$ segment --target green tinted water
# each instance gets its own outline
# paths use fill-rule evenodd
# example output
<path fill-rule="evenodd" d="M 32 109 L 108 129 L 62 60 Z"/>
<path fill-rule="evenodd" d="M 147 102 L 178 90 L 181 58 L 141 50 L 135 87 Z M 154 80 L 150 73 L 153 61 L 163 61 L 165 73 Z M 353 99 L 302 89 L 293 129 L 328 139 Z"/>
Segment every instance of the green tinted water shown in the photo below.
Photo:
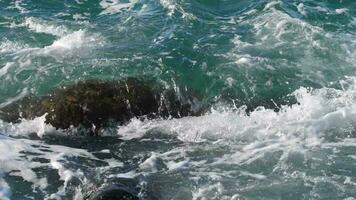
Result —
<path fill-rule="evenodd" d="M 50 198 L 51 194 L 58 193 L 58 198 L 71 199 L 101 184 L 112 181 L 116 175 L 132 171 L 136 175 L 133 182 L 142 188 L 142 198 L 163 199 L 287 199 L 340 199 L 356 196 L 354 187 L 356 174 L 353 165 L 355 157 L 354 149 L 355 97 L 354 81 L 356 62 L 356 3 L 352 0 L 334 1 L 328 0 L 276 1 L 196 0 L 144 0 L 62 1 L 0 0 L 0 106 L 14 101 L 30 93 L 42 95 L 62 85 L 85 79 L 122 79 L 126 77 L 147 77 L 169 85 L 177 85 L 182 88 L 188 88 L 201 96 L 206 104 L 219 110 L 201 117 L 176 120 L 139 122 L 134 120 L 125 127 L 118 127 L 118 135 L 133 135 L 136 139 L 146 135 L 150 139 L 163 136 L 149 136 L 152 131 L 178 137 L 173 139 L 162 138 L 172 147 L 167 149 L 165 143 L 153 144 L 139 143 L 134 139 L 108 145 L 89 142 L 80 146 L 58 141 L 50 143 L 81 148 L 89 151 L 110 149 L 112 160 L 125 163 L 123 167 L 113 167 L 101 168 L 100 164 L 71 161 L 58 167 L 55 162 L 66 162 L 64 158 L 53 158 L 56 153 L 43 155 L 52 161 L 42 165 L 58 171 L 59 177 L 63 176 L 58 169 L 66 169 L 75 174 L 71 186 L 63 186 L 64 182 L 48 180 L 48 186 L 35 186 L 37 194 L 25 188 L 35 184 L 40 179 L 30 179 L 23 189 L 15 189 L 18 183 L 7 174 L 12 170 L 24 170 L 9 166 L 0 168 L 8 187 L 0 181 L 0 186 L 11 192 L 14 199 L 22 199 L 33 196 L 37 199 Z M 40 132 L 42 121 L 31 121 L 16 125 L 0 123 L 0 131 L 5 135 L 0 142 L 1 147 L 9 146 L 11 136 L 27 137 L 28 132 Z M 274 108 L 276 104 L 287 104 L 293 107 L 284 107 L 278 112 L 262 109 L 246 114 L 237 108 L 242 106 Z M 1 162 L 14 163 L 19 153 L 10 157 L 0 157 Z M 20 150 L 36 151 L 19 140 L 17 144 Z M 151 165 L 143 169 L 138 166 L 151 157 Z M 74 172 L 78 163 L 84 174 L 79 175 Z M 0 190 L 0 197 L 11 195 Z M 58 192 L 61 185 L 65 188 L 63 194 Z M 183 164 L 176 171 L 174 163 Z M 137 154 L 137 159 L 127 157 L 132 154 Z M 25 159 L 20 162 L 26 163 L 31 161 Z M 95 173 L 95 181 L 90 178 Z M 24 177 L 25 172 L 18 176 Z"/>

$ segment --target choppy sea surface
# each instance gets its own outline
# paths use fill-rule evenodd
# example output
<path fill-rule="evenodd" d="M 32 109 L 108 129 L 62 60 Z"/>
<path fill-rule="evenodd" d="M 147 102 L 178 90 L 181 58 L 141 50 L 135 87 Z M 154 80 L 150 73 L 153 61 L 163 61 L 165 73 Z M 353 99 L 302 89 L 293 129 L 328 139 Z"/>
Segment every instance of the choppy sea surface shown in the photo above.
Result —
<path fill-rule="evenodd" d="M 13 123 L 0 122 L 0 200 L 55 199 L 85 199 L 109 185 L 118 183 L 129 187 L 142 199 L 176 200 L 273 199 L 356 199 L 356 0 L 138 0 L 52 0 L 0 0 L 0 108 L 31 94 L 42 95 L 62 85 L 88 79 L 119 80 L 128 77 L 152 77 L 169 86 L 178 86 L 196 91 L 210 108 L 204 116 L 175 119 L 133 119 L 125 125 L 110 128 L 110 134 L 94 137 L 68 135 L 44 123 L 44 117 Z"/>

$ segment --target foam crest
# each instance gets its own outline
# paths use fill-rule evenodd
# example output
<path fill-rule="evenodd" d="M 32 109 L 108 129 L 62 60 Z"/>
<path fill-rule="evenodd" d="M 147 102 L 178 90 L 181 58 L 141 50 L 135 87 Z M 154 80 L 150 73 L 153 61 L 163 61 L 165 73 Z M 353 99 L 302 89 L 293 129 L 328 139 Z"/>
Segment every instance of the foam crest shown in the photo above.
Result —
<path fill-rule="evenodd" d="M 129 9 L 133 7 L 138 1 L 136 0 L 130 0 L 129 3 L 123 3 L 119 0 L 103 0 L 100 2 L 100 6 L 101 6 L 103 10 L 100 14 L 101 15 L 111 15 L 116 14 L 122 12 L 122 10 L 127 9 Z"/>
<path fill-rule="evenodd" d="M 312 44 L 316 39 L 315 39 L 318 33 L 322 32 L 322 29 L 316 26 L 313 26 L 304 21 L 297 18 L 293 18 L 287 14 L 273 7 L 278 4 L 273 4 L 270 6 L 266 6 L 264 13 L 262 13 L 257 17 L 251 20 L 247 20 L 246 22 L 253 25 L 256 32 L 256 38 L 260 38 L 261 42 L 278 42 L 284 42 L 284 40 L 288 39 L 288 34 L 298 37 L 294 41 L 300 43 L 307 41 Z M 304 4 L 299 4 L 299 8 L 300 12 L 304 12 Z M 294 26 L 294 29 L 289 28 Z"/>
<path fill-rule="evenodd" d="M 110 175 L 109 178 L 134 178 L 141 175 L 148 176 L 153 173 L 161 173 L 161 169 L 165 169 L 170 173 L 178 173 L 182 171 L 192 169 L 190 178 L 194 180 L 208 175 L 213 180 L 211 184 L 197 186 L 192 195 L 200 199 L 214 193 L 218 199 L 229 190 L 225 184 L 218 184 L 224 177 L 229 176 L 236 177 L 236 171 L 235 167 L 227 168 L 220 168 L 224 166 L 253 166 L 262 161 L 270 159 L 268 154 L 280 153 L 278 160 L 273 166 L 273 170 L 278 172 L 288 169 L 292 165 L 289 159 L 293 156 L 303 156 L 303 160 L 307 159 L 308 153 L 314 149 L 332 149 L 346 147 L 354 147 L 356 143 L 353 135 L 349 135 L 354 129 L 356 122 L 356 78 L 351 77 L 341 82 L 343 89 L 324 88 L 316 89 L 301 88 L 292 93 L 299 103 L 291 106 L 283 106 L 279 112 L 260 107 L 247 115 L 243 107 L 234 113 L 229 108 L 224 111 L 214 110 L 209 114 L 199 117 L 188 117 L 180 119 L 162 120 L 150 120 L 142 121 L 134 118 L 128 125 L 119 127 L 118 132 L 125 139 L 139 138 L 152 131 L 158 131 L 162 133 L 175 135 L 183 141 L 187 142 L 190 146 L 177 147 L 165 152 L 152 152 L 151 156 L 142 161 L 136 170 Z M 50 166 L 58 170 L 58 174 L 65 183 L 51 198 L 59 198 L 65 194 L 66 183 L 73 177 L 79 176 L 79 172 L 66 169 L 59 160 L 68 152 L 61 147 L 57 150 L 51 146 L 53 153 L 44 155 L 51 158 Z M 229 147 L 227 152 L 220 156 L 211 157 L 209 162 L 205 160 L 198 160 L 199 156 L 194 157 L 195 153 L 204 152 L 210 152 L 223 147 Z M 30 171 L 21 170 L 16 175 L 23 177 L 27 180 L 38 183 L 37 187 L 41 188 L 40 185 L 48 185 L 45 179 L 39 179 Z M 255 173 L 248 171 L 241 171 L 240 176 L 260 181 L 269 179 L 270 175 Z M 304 177 L 314 184 L 318 184 L 317 180 L 312 177 Z M 20 146 L 19 150 L 10 150 L 14 152 L 28 150 Z M 23 126 L 17 129 L 27 130 L 30 126 Z M 43 124 L 43 118 L 41 122 L 32 121 L 32 126 L 37 123 Z M 8 167 L 13 168 L 22 163 L 17 163 Z M 0 148 L 7 149 L 0 142 Z M 333 142 L 338 139 L 342 142 Z M 19 155 L 10 155 L 14 158 Z M 4 130 L 8 133 L 12 130 Z M 227 194 L 226 198 L 232 197 Z M 9 143 L 11 147 L 16 146 Z"/>
<path fill-rule="evenodd" d="M 24 97 L 28 94 L 28 92 L 27 88 L 25 88 L 20 92 L 22 93 L 20 93 L 14 97 L 6 99 L 5 102 L 1 103 L 0 104 L 0 108 L 2 108 L 18 100 L 23 98 Z"/>
<path fill-rule="evenodd" d="M 27 120 L 23 119 L 20 123 L 14 123 L 16 124 L 11 123 L 7 123 L 0 120 L 0 131 L 12 136 L 23 137 L 28 137 L 33 136 L 42 137 L 46 134 L 50 133 L 53 134 L 58 133 L 60 132 L 56 132 L 55 128 L 45 123 L 46 119 L 45 118 L 46 115 L 44 115 L 31 120 Z"/>
<path fill-rule="evenodd" d="M 71 49 L 75 50 L 80 48 L 84 46 L 90 46 L 94 43 L 97 42 L 97 37 L 94 36 L 94 37 L 89 36 L 88 33 L 83 30 L 79 30 L 79 31 L 74 32 L 63 37 L 53 42 L 53 44 L 44 48 L 49 50 L 52 49 L 56 49 L 71 50 Z"/>
<path fill-rule="evenodd" d="M 14 7 L 22 13 L 26 13 L 30 12 L 23 6 L 27 6 L 26 5 L 23 1 L 24 0 L 16 0 L 12 3 L 14 3 Z"/>
<path fill-rule="evenodd" d="M 104 39 L 100 35 L 96 34 L 91 34 L 84 30 L 79 30 L 64 36 L 55 41 L 49 46 L 45 47 L 35 54 L 49 55 L 58 58 L 72 57 L 74 56 L 87 55 L 91 53 L 93 49 L 97 48 L 104 45 Z"/>
<path fill-rule="evenodd" d="M 283 9 L 284 2 L 276 1 L 272 1 L 266 5 L 262 11 L 244 14 L 244 20 L 240 21 L 242 28 L 246 26 L 251 27 L 251 31 L 249 36 L 245 38 L 244 34 L 237 35 L 230 41 L 235 45 L 228 53 L 223 56 L 230 60 L 230 64 L 240 68 L 235 70 L 248 70 L 239 73 L 245 73 L 247 86 L 246 95 L 255 94 L 254 88 L 263 83 L 267 86 L 283 85 L 283 87 L 288 87 L 294 80 L 299 81 L 301 76 L 313 82 L 325 86 L 328 82 L 340 79 L 340 75 L 347 74 L 342 71 L 351 71 L 355 64 L 354 36 L 347 33 L 337 33 L 324 30 L 324 27 L 314 23 L 310 23 L 302 19 L 286 13 Z M 256 74 L 255 70 L 262 71 L 273 74 L 279 74 L 271 79 L 278 79 L 278 81 L 269 79 Z M 302 14 L 307 15 L 305 4 L 297 4 L 296 7 Z M 288 75 L 284 74 L 288 70 Z"/>
<path fill-rule="evenodd" d="M 25 61 L 34 57 L 43 56 L 50 56 L 59 59 L 84 55 L 88 55 L 94 49 L 104 45 L 104 39 L 98 34 L 92 34 L 85 30 L 80 29 L 80 30 L 70 33 L 61 37 L 54 41 L 51 45 L 40 48 L 36 47 L 32 48 L 26 48 L 16 52 L 16 58 L 20 60 Z"/>
<path fill-rule="evenodd" d="M 305 5 L 302 3 L 300 3 L 300 5 L 299 3 L 297 7 L 298 11 L 299 12 L 303 15 L 307 15 L 307 13 L 305 9 Z"/>
<path fill-rule="evenodd" d="M 24 44 L 18 43 L 20 42 L 15 42 L 11 41 L 6 38 L 5 38 L 0 41 L 0 54 L 12 53 L 28 48 L 28 46 Z"/>
<path fill-rule="evenodd" d="M 176 9 L 177 5 L 175 4 L 170 0 L 160 0 L 161 5 L 166 9 L 168 10 L 168 15 L 171 16 L 173 15 Z"/>
<path fill-rule="evenodd" d="M 297 99 L 298 103 L 291 106 L 283 106 L 279 112 L 260 107 L 250 113 L 246 113 L 243 107 L 234 113 L 229 107 L 223 111 L 215 111 L 200 117 L 188 117 L 180 119 L 139 121 L 135 119 L 127 126 L 118 128 L 118 133 L 129 139 L 142 137 L 145 133 L 155 131 L 162 133 L 175 135 L 190 145 L 176 147 L 169 151 L 162 153 L 154 153 L 144 161 L 140 169 L 130 172 L 130 178 L 151 173 L 156 173 L 159 164 L 163 164 L 169 173 L 175 173 L 187 170 L 190 174 L 190 179 L 199 183 L 192 191 L 195 199 L 211 197 L 213 194 L 216 199 L 225 199 L 238 198 L 240 192 L 245 194 L 252 190 L 252 192 L 261 188 L 270 188 L 269 184 L 284 184 L 298 180 L 307 185 L 311 183 L 313 187 L 318 187 L 324 182 L 330 184 L 330 187 L 344 190 L 349 187 L 342 184 L 345 179 L 354 184 L 346 175 L 339 175 L 335 177 L 325 178 L 325 175 L 303 174 L 305 169 L 320 171 L 319 167 L 330 173 L 336 173 L 328 171 L 342 168 L 345 163 L 333 160 L 337 158 L 348 160 L 355 157 L 351 151 L 356 145 L 354 130 L 356 123 L 356 77 L 349 77 L 340 82 L 342 89 L 326 88 L 317 89 L 301 88 L 291 94 Z M 352 170 L 347 169 L 353 165 L 349 162 L 342 173 L 352 174 Z M 240 187 L 237 191 L 231 187 L 231 180 Z M 282 183 L 278 183 L 275 177 L 284 179 Z M 349 154 L 350 158 L 341 157 Z M 125 175 L 118 173 L 118 178 Z M 246 179 L 254 186 L 247 184 Z M 313 164 L 319 166 L 314 169 Z M 324 158 L 325 155 L 331 155 Z"/>
<path fill-rule="evenodd" d="M 277 5 L 283 4 L 282 3 L 282 2 L 278 0 L 277 1 L 275 0 L 268 2 L 265 6 L 263 10 L 265 11 L 275 7 Z"/>
<path fill-rule="evenodd" d="M 66 27 L 62 25 L 60 26 L 54 25 L 47 22 L 43 20 L 38 19 L 33 17 L 29 17 L 28 19 L 27 17 L 24 23 L 24 26 L 28 27 L 31 30 L 37 33 L 44 33 L 53 35 L 58 36 L 63 36 L 68 34 L 69 32 Z"/>
<path fill-rule="evenodd" d="M 224 111 L 213 110 L 209 113 L 198 117 L 186 117 L 179 119 L 173 119 L 165 120 L 161 119 L 147 120 L 133 119 L 126 125 L 118 127 L 117 134 L 128 140 L 141 137 L 151 130 L 155 130 L 164 133 L 177 135 L 182 141 L 191 142 L 214 141 L 224 140 L 247 141 L 252 142 L 258 140 L 260 141 L 279 138 L 295 138 L 304 139 L 305 137 L 316 138 L 322 138 L 327 131 L 333 130 L 339 133 L 351 127 L 356 121 L 356 89 L 355 78 L 350 77 L 345 81 L 341 81 L 343 87 L 348 89 L 341 90 L 329 88 L 315 89 L 300 88 L 291 94 L 297 99 L 298 103 L 291 106 L 282 106 L 279 112 L 261 107 L 249 113 L 245 113 L 245 107 L 241 107 L 237 111 L 233 111 L 229 108 L 222 110 Z M 24 120 L 20 123 L 16 124 L 9 124 L 1 121 L 1 131 L 14 136 L 28 136 L 35 133 L 40 137 L 47 133 L 51 133 L 55 132 L 54 128 L 45 124 L 45 115 L 31 120 Z"/>
<path fill-rule="evenodd" d="M 9 62 L 5 64 L 6 65 L 1 68 L 0 69 L 0 77 L 2 77 L 7 74 L 7 73 L 10 68 L 11 67 L 12 67 L 14 63 L 13 62 Z M 1 108 L 1 103 L 0 106 Z"/>
<path fill-rule="evenodd" d="M 337 9 L 334 11 L 338 14 L 343 14 L 348 12 L 349 10 L 346 8 L 339 8 L 341 9 Z"/>
<path fill-rule="evenodd" d="M 244 111 L 245 107 L 241 107 L 237 112 L 227 111 L 213 111 L 209 114 L 198 117 L 186 117 L 181 119 L 161 120 L 150 120 L 142 121 L 134 118 L 128 125 L 118 128 L 118 134 L 127 139 L 136 137 L 140 137 L 150 130 L 156 130 L 172 134 L 176 134 L 181 140 L 189 142 L 214 141 L 224 140 L 247 141 L 252 142 L 257 140 L 260 141 L 278 138 L 283 140 L 293 138 L 303 140 L 306 138 L 322 138 L 328 130 L 337 130 L 342 132 L 356 122 L 356 90 L 354 85 L 354 79 L 350 78 L 353 83 L 348 90 L 340 90 L 328 88 L 318 89 L 314 89 L 300 88 L 293 93 L 299 103 L 291 106 L 283 106 L 279 112 L 259 107 L 254 111 L 248 114 Z M 315 140 L 309 140 L 314 144 Z"/>
<path fill-rule="evenodd" d="M 170 0 L 160 0 L 160 4 L 164 7 L 163 8 L 167 10 L 167 14 L 170 18 L 171 17 L 177 12 L 181 13 L 183 19 L 194 19 L 196 18 L 193 14 L 188 12 L 183 9 L 183 7 L 174 1 Z"/>

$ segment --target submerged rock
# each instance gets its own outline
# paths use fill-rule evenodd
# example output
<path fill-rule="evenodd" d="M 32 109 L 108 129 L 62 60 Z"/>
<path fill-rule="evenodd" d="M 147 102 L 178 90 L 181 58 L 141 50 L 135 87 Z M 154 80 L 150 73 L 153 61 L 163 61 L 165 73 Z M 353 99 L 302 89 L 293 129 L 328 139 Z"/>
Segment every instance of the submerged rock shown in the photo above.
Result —
<path fill-rule="evenodd" d="M 73 126 L 93 129 L 96 133 L 101 127 L 108 126 L 111 122 L 123 124 L 134 117 L 138 117 L 145 116 L 149 118 L 160 117 L 181 117 L 191 115 L 199 115 L 198 109 L 193 109 L 194 97 L 188 96 L 178 96 L 174 90 L 165 90 L 157 84 L 133 78 L 119 81 L 111 81 L 93 80 L 81 81 L 75 84 L 60 88 L 47 95 L 39 97 L 31 95 L 0 109 L 0 118 L 7 122 L 18 122 L 22 119 L 33 119 L 46 114 L 46 122 L 56 128 L 67 129 Z"/>
<path fill-rule="evenodd" d="M 140 198 L 134 194 L 135 193 L 129 191 L 129 190 L 122 186 L 118 185 L 113 185 L 101 191 L 99 191 L 99 193 L 89 200 L 139 200 Z"/>

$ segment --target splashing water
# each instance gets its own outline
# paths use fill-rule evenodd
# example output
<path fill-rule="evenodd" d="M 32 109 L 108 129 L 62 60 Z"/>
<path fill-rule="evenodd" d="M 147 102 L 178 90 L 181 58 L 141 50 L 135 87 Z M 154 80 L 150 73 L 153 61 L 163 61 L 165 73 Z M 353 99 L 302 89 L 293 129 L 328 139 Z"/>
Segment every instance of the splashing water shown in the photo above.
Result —
<path fill-rule="evenodd" d="M 18 123 L 7 123 L 0 120 L 0 199 L 87 199 L 113 184 L 125 185 L 143 199 L 354 199 L 356 195 L 356 130 L 356 1 L 307 0 L 303 1 L 265 1 L 141 0 L 87 0 L 42 2 L 29 0 L 1 0 L 0 8 L 0 109 L 30 94 L 43 95 L 62 85 L 89 79 L 118 80 L 128 77 L 150 77 L 169 87 L 190 89 L 202 97 L 201 103 L 210 110 L 201 116 L 176 119 L 132 119 L 126 124 L 106 128 L 102 137 L 94 138 L 59 130 L 45 123 L 45 116 L 29 120 L 23 119 Z"/>

